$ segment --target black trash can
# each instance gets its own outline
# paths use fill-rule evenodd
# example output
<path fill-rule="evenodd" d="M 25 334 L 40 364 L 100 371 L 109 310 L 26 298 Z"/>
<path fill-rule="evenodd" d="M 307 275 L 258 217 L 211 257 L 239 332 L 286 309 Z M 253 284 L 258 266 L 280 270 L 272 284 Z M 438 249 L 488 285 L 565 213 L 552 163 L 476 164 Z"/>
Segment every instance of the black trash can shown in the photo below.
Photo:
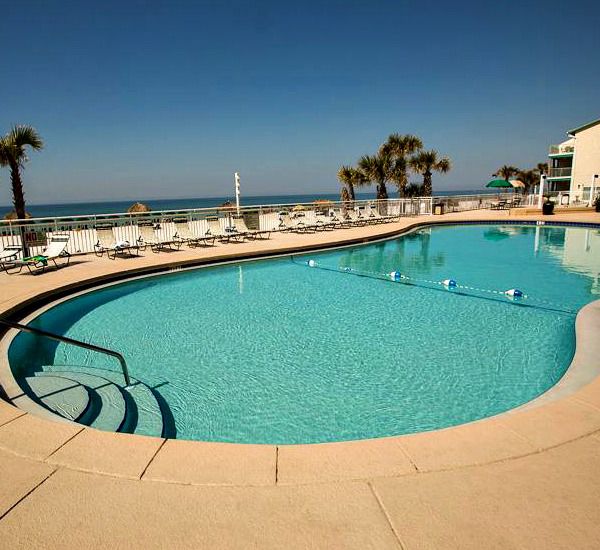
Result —
<path fill-rule="evenodd" d="M 434 214 L 437 215 L 443 215 L 444 213 L 444 203 L 436 203 L 434 206 Z"/>
<path fill-rule="evenodd" d="M 542 205 L 542 209 L 543 215 L 553 215 L 554 205 L 555 207 L 554 202 L 550 201 L 547 202 L 546 202 Z"/>

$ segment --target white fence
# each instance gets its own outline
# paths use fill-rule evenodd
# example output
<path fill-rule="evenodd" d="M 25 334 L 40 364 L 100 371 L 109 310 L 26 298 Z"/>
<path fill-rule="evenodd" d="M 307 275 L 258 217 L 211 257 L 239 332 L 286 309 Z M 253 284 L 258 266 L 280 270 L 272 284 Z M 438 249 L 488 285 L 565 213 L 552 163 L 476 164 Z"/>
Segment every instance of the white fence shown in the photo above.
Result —
<path fill-rule="evenodd" d="M 69 233 L 70 238 L 67 250 L 72 254 L 85 254 L 94 252 L 98 240 L 96 227 L 113 227 L 117 240 L 126 240 L 133 243 L 139 239 L 139 225 L 152 225 L 163 240 L 171 239 L 176 233 L 175 220 L 185 219 L 195 234 L 205 234 L 208 229 L 207 218 L 218 217 L 222 228 L 230 226 L 232 218 L 239 213 L 233 206 L 198 209 L 158 211 L 139 213 L 102 214 L 87 216 L 70 216 L 51 218 L 37 218 L 26 220 L 0 220 L 0 246 L 21 246 L 23 236 L 31 255 L 40 253 L 54 233 Z M 317 215 L 331 216 L 335 211 L 353 209 L 368 213 L 369 209 L 375 209 L 381 213 L 402 217 L 432 214 L 432 205 L 443 203 L 446 211 L 459 211 L 490 207 L 492 201 L 499 199 L 499 195 L 463 195 L 446 197 L 426 197 L 380 200 L 359 200 L 345 203 L 327 201 L 297 204 L 275 204 L 241 207 L 239 212 L 249 228 L 275 231 L 280 228 L 280 218 L 283 213 L 293 213 L 304 216 L 307 224 L 314 223 Z"/>

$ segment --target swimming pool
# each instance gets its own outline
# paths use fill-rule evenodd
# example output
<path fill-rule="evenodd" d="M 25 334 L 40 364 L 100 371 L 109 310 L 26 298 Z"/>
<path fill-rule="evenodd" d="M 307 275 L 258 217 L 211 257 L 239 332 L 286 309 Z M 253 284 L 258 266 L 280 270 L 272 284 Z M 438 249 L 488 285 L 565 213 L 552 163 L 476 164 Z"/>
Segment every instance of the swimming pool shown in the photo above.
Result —
<path fill-rule="evenodd" d="M 126 356 L 132 374 L 153 388 L 163 398 L 178 438 L 247 443 L 309 443 L 389 436 L 441 428 L 493 415 L 529 401 L 552 387 L 566 371 L 574 352 L 574 323 L 576 310 L 600 296 L 600 233 L 597 229 L 506 225 L 463 225 L 425 228 L 394 239 L 337 250 L 191 270 L 133 280 L 70 299 L 42 314 L 31 324 L 120 351 Z M 116 370 L 112 360 L 61 344 L 37 347 L 26 359 L 10 356 L 14 374 L 19 379 L 49 365 L 101 367 Z M 527 296 L 519 301 L 507 298 L 503 291 L 518 288 Z M 438 283 L 446 279 L 456 280 L 456 289 Z"/>

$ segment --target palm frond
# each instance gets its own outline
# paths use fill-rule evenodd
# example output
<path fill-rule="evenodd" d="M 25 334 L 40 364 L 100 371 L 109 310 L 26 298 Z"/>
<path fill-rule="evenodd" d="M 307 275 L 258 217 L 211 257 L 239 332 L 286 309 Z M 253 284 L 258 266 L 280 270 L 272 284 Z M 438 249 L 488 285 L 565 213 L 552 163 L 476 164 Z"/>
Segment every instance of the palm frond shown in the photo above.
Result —
<path fill-rule="evenodd" d="M 15 125 L 6 136 L 8 141 L 18 148 L 23 148 L 24 146 L 28 146 L 35 150 L 39 150 L 43 148 L 44 144 L 39 134 L 32 126 L 26 125 Z"/>

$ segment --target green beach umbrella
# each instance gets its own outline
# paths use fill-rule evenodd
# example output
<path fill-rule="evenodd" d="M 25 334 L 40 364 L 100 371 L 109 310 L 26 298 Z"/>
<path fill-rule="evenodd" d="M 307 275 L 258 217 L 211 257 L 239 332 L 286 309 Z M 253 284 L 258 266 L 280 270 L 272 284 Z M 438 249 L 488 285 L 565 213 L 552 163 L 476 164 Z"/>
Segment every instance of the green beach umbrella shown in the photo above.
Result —
<path fill-rule="evenodd" d="M 494 179 L 489 182 L 486 186 L 488 188 L 513 188 L 512 184 L 508 181 L 504 179 Z"/>

